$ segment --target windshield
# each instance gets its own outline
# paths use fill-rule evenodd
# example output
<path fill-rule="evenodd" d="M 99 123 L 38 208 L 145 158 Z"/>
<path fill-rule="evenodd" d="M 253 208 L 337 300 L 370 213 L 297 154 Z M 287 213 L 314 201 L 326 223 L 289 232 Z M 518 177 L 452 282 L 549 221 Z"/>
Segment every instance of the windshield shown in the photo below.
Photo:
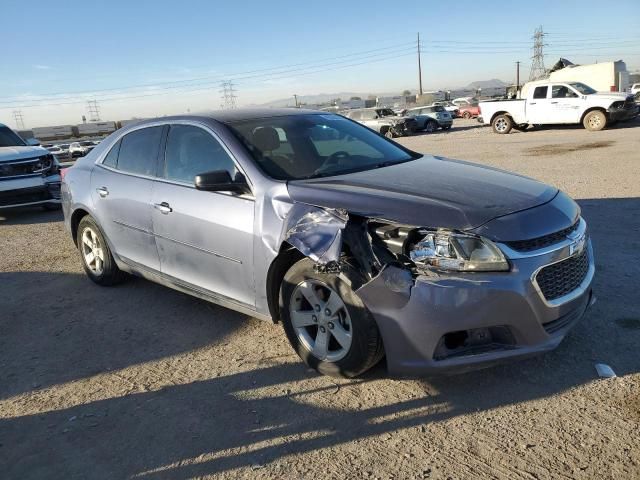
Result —
<path fill-rule="evenodd" d="M 580 82 L 575 82 L 573 83 L 569 83 L 570 86 L 577 90 L 584 95 L 588 95 L 597 93 L 597 91 L 587 85 L 584 84 Z"/>
<path fill-rule="evenodd" d="M 0 147 L 25 146 L 25 142 L 14 132 L 9 128 L 5 126 L 0 126 Z"/>
<path fill-rule="evenodd" d="M 337 175 L 372 169 L 412 160 L 421 156 L 397 145 L 371 130 L 339 115 L 333 114 L 307 114 L 254 119 L 231 122 L 227 124 L 235 135 L 242 141 L 259 167 L 270 177 L 280 180 L 293 180 Z"/>

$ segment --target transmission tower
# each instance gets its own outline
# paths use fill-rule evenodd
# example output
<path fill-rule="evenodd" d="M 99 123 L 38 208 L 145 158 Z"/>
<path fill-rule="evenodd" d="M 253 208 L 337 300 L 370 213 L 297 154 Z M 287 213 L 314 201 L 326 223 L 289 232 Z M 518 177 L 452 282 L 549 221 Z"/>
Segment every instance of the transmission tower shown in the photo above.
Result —
<path fill-rule="evenodd" d="M 234 85 L 232 81 L 222 81 L 221 84 L 221 88 L 220 90 L 222 102 L 221 107 L 223 109 L 236 109 L 236 97 L 235 92 Z"/>
<path fill-rule="evenodd" d="M 13 111 L 13 115 L 16 125 L 17 129 L 24 130 L 25 126 L 22 111 L 20 110 L 15 110 Z"/>
<path fill-rule="evenodd" d="M 535 30 L 533 38 L 534 40 L 533 53 L 529 79 L 531 81 L 546 75 L 546 69 L 544 65 L 544 56 L 543 52 L 544 42 L 544 33 L 541 25 Z"/>
<path fill-rule="evenodd" d="M 90 100 L 88 101 L 87 102 L 87 109 L 89 116 L 89 120 L 93 122 L 100 121 L 100 109 L 97 100 Z"/>

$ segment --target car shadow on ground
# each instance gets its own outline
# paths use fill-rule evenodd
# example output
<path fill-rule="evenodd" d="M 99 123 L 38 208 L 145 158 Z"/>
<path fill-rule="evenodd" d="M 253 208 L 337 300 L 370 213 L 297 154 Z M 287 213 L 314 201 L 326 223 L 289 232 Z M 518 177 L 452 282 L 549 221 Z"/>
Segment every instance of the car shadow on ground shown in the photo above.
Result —
<path fill-rule="evenodd" d="M 41 207 L 19 207 L 15 208 L 0 209 L 0 228 L 4 225 L 20 225 L 49 223 L 63 220 L 62 210 L 45 210 Z"/>
<path fill-rule="evenodd" d="M 640 198 L 579 200 L 594 242 L 598 267 L 595 288 L 599 301 L 556 351 L 529 360 L 462 375 L 417 380 L 424 394 L 380 403 L 366 401 L 359 396 L 368 388 L 376 389 L 376 382 L 391 382 L 382 366 L 360 380 L 337 383 L 309 372 L 300 362 L 277 361 L 218 377 L 118 396 L 105 395 L 104 399 L 63 408 L 0 419 L 0 468 L 11 478 L 75 477 L 118 478 L 134 475 L 144 479 L 169 478 L 183 479 L 215 474 L 243 467 L 259 468 L 287 456 L 337 446 L 344 443 L 453 418 L 460 415 L 548 397 L 597 380 L 594 362 L 609 363 L 620 377 L 640 371 L 640 360 L 637 354 L 640 330 L 617 320 L 640 315 L 640 300 L 635 279 L 640 278 L 640 265 L 637 261 L 638 242 L 628 236 L 640 230 Z M 91 375 L 87 362 L 95 368 L 120 368 L 151 358 L 158 346 L 152 325 L 138 331 L 133 311 L 150 308 L 160 323 L 175 317 L 173 325 L 160 325 L 157 330 L 179 338 L 174 348 L 164 349 L 163 354 L 187 350 L 209 342 L 217 342 L 234 331 L 240 319 L 235 313 L 225 320 L 225 309 L 216 310 L 216 320 L 196 314 L 204 304 L 141 280 L 89 295 L 92 302 L 85 302 L 88 283 L 62 283 L 62 292 L 77 289 L 81 292 L 45 318 L 31 319 L 37 310 L 11 310 L 12 320 L 2 323 L 2 363 L 4 368 L 21 346 L 10 347 L 9 343 L 24 344 L 35 354 L 53 341 L 49 338 L 39 339 L 32 349 L 28 337 L 42 335 L 37 324 L 53 323 L 73 306 L 84 313 L 63 333 L 71 338 L 55 340 L 51 358 L 41 359 L 52 369 L 62 352 L 77 349 L 83 353 L 60 368 L 72 372 L 58 376 L 60 380 Z M 101 318 L 100 302 L 122 302 L 123 315 Z M 79 345 L 72 340 L 74 329 L 85 328 L 95 332 L 90 345 Z M 11 367 L 17 376 L 30 376 L 34 361 Z M 0 277 L 3 286 L 29 273 Z M 126 342 L 120 337 L 128 328 L 131 341 L 124 347 L 112 344 Z M 33 276 L 38 285 L 61 278 Z M 41 295 L 46 298 L 61 290 L 45 289 Z M 137 347 L 147 354 L 136 354 Z M 160 341 L 175 342 L 170 337 Z"/>
<path fill-rule="evenodd" d="M 562 125 L 542 125 L 534 127 L 530 127 L 523 133 L 530 132 L 556 130 L 585 130 L 582 124 L 564 124 Z M 610 130 L 634 128 L 640 127 L 640 116 L 638 116 L 630 120 L 617 122 L 609 125 L 602 131 Z"/>

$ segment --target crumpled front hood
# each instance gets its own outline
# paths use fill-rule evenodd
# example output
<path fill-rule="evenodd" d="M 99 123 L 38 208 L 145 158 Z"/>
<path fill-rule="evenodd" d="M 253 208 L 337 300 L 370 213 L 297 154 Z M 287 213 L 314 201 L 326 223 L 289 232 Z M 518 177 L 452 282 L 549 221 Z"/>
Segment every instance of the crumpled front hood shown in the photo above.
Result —
<path fill-rule="evenodd" d="M 290 181 L 288 185 L 289 195 L 294 201 L 324 207 L 345 209 L 352 214 L 388 220 L 410 225 L 466 230 L 478 227 L 495 218 L 547 203 L 555 197 L 559 190 L 535 180 L 482 165 L 430 156 L 425 156 L 416 160 L 372 170 L 325 178 Z"/>
<path fill-rule="evenodd" d="M 11 161 L 34 158 L 51 153 L 43 147 L 35 146 L 13 146 L 11 147 L 0 147 L 0 162 Z"/>

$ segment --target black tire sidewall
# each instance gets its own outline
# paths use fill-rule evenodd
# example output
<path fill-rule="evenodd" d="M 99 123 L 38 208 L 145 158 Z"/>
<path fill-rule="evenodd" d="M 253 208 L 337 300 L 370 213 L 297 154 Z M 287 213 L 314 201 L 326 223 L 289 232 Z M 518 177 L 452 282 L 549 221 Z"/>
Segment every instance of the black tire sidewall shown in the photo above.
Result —
<path fill-rule="evenodd" d="M 303 361 L 310 367 L 326 375 L 351 378 L 357 376 L 375 365 L 381 357 L 382 347 L 380 335 L 375 320 L 354 291 L 362 284 L 362 280 L 355 271 L 347 267 L 339 274 L 320 273 L 313 270 L 314 263 L 308 259 L 302 259 L 292 266 L 284 277 L 280 292 L 280 310 L 284 329 L 290 343 Z M 295 287 L 301 282 L 309 279 L 315 279 L 325 284 L 339 294 L 345 304 L 351 320 L 352 334 L 352 341 L 350 349 L 346 356 L 336 362 L 323 361 L 312 355 L 310 351 L 301 343 L 296 334 L 289 315 L 289 304 Z"/>

